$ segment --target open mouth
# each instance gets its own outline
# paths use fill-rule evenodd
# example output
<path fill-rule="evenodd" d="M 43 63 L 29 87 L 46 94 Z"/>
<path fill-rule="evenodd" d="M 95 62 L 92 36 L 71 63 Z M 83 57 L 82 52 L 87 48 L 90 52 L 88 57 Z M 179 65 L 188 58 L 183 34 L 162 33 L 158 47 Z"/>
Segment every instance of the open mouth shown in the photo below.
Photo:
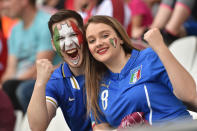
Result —
<path fill-rule="evenodd" d="M 78 53 L 78 51 L 75 47 L 75 49 L 73 49 L 66 51 L 67 55 L 73 59 L 77 57 Z"/>

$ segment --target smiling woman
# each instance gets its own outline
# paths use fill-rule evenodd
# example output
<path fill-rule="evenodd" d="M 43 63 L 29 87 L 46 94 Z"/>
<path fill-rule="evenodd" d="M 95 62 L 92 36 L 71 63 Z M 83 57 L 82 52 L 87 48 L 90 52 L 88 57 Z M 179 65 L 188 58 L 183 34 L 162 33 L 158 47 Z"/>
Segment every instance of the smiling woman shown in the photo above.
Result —
<path fill-rule="evenodd" d="M 117 63 L 112 63 L 116 58 L 116 62 L 118 61 L 120 67 L 123 67 L 126 62 L 129 58 L 130 56 L 129 54 L 125 54 L 123 48 L 120 48 L 120 47 L 123 43 L 123 42 L 113 29 L 113 28 L 105 24 L 101 23 L 98 24 L 92 23 L 88 26 L 86 33 L 88 44 L 89 49 L 94 58 L 106 64 L 109 69 L 112 65 Z M 127 55 L 127 59 L 124 60 L 126 61 L 122 61 L 125 56 L 126 55 Z M 96 29 L 94 32 L 91 30 Z M 123 62 L 120 62 L 121 61 Z"/>
<path fill-rule="evenodd" d="M 145 34 L 145 40 L 148 41 L 151 47 L 140 51 L 132 47 L 132 44 L 127 34 L 118 21 L 111 17 L 105 16 L 93 16 L 88 21 L 85 27 L 86 31 L 86 38 L 88 43 L 85 47 L 85 69 L 87 104 L 87 108 L 90 113 L 91 110 L 91 117 L 94 129 L 103 129 L 116 128 L 120 125 L 122 120 L 129 119 L 133 114 L 144 114 L 139 116 L 151 125 L 163 124 L 169 122 L 175 122 L 186 120 L 192 120 L 192 118 L 189 114 L 186 108 L 181 101 L 183 101 L 194 105 L 197 99 L 197 95 L 195 91 L 195 82 L 191 76 L 177 61 L 165 45 L 162 37 L 158 29 L 152 29 Z"/>

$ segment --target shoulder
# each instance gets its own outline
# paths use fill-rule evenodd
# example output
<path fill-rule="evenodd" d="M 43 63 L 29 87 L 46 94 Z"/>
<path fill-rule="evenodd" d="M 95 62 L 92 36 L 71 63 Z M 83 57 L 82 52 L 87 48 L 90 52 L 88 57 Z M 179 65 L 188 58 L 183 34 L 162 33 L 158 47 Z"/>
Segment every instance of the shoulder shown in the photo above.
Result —
<path fill-rule="evenodd" d="M 153 56 L 157 56 L 157 55 L 153 49 L 149 47 L 145 49 L 140 51 L 140 56 L 145 57 Z"/>
<path fill-rule="evenodd" d="M 22 21 L 18 21 L 18 23 L 13 26 L 12 31 L 22 30 L 23 26 Z"/>
<path fill-rule="evenodd" d="M 38 15 L 46 18 L 50 18 L 51 14 L 50 14 L 47 12 L 43 10 L 38 10 Z"/>
<path fill-rule="evenodd" d="M 61 79 L 63 79 L 62 70 L 62 64 L 56 69 L 55 69 L 51 76 L 50 80 Z"/>
<path fill-rule="evenodd" d="M 36 21 L 40 23 L 41 24 L 45 24 L 46 26 L 49 20 L 51 15 L 48 13 L 44 11 L 40 10 L 38 10 L 36 18 Z"/>

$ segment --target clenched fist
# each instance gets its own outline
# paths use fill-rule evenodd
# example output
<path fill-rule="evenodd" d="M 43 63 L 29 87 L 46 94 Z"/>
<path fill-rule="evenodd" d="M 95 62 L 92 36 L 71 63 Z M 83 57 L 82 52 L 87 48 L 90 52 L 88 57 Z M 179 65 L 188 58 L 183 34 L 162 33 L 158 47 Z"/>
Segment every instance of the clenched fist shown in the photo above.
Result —
<path fill-rule="evenodd" d="M 154 50 L 157 50 L 163 47 L 164 45 L 165 47 L 165 44 L 162 36 L 159 30 L 160 29 L 154 28 L 152 29 L 151 29 L 144 34 L 144 38 Z"/>
<path fill-rule="evenodd" d="M 53 66 L 51 62 L 47 59 L 40 59 L 36 61 L 37 76 L 37 81 L 43 84 L 46 84 L 50 78 L 51 75 L 54 70 L 53 71 Z"/>

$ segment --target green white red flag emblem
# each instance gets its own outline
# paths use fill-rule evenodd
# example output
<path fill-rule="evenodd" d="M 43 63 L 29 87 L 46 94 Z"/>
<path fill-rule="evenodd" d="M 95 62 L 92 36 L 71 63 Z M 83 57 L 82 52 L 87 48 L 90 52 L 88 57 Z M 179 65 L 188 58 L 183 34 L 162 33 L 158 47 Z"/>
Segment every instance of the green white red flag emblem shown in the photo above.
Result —
<path fill-rule="evenodd" d="M 142 66 L 140 66 L 136 68 L 132 70 L 131 71 L 131 76 L 129 84 L 133 84 L 137 82 L 141 77 L 141 74 Z"/>

